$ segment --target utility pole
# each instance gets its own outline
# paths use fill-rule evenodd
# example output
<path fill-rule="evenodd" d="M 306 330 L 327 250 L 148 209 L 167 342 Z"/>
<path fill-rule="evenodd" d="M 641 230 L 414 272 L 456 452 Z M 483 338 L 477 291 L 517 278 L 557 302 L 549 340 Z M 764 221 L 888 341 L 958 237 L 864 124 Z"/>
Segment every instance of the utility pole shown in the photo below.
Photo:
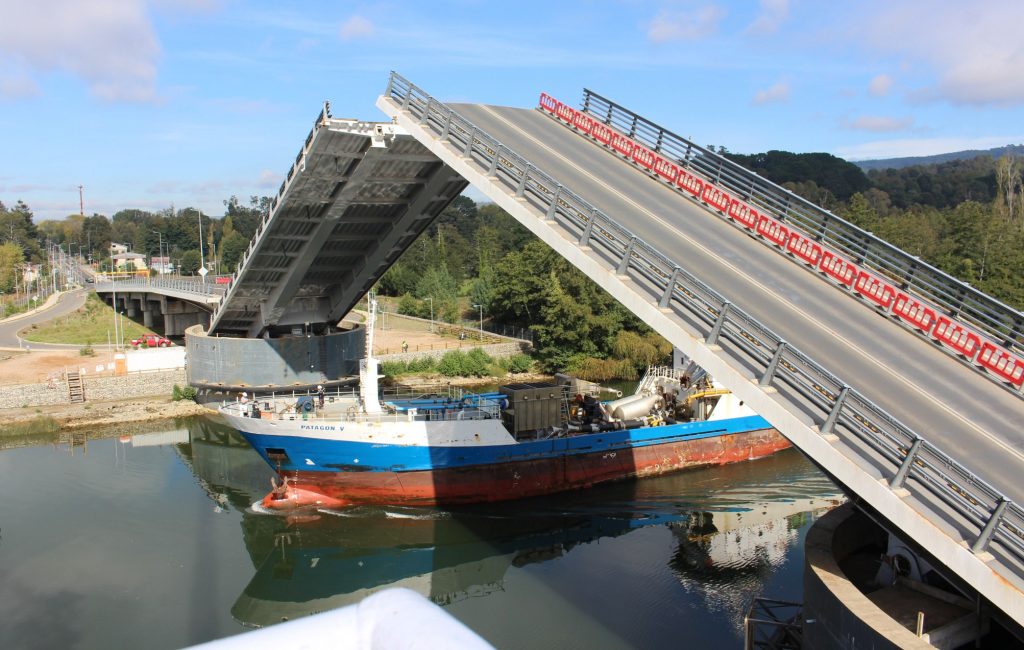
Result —
<path fill-rule="evenodd" d="M 80 197 L 80 216 L 84 216 L 84 206 L 83 191 L 83 187 L 81 184 L 78 186 Z"/>

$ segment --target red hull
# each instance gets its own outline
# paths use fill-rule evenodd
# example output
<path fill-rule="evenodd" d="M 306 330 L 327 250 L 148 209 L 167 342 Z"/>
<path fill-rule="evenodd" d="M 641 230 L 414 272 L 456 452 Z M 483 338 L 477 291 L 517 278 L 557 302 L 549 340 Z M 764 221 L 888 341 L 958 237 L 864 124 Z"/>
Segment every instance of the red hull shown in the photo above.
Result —
<path fill-rule="evenodd" d="M 731 463 L 761 458 L 790 447 L 790 443 L 772 428 L 756 431 L 608 452 L 601 452 L 522 462 L 430 471 L 390 472 L 283 472 L 287 479 L 286 491 L 269 494 L 263 501 L 264 506 L 278 510 L 306 506 L 339 507 L 364 504 L 391 505 L 451 505 L 519 499 L 586 487 L 600 483 L 628 478 L 654 476 L 683 469 Z"/>

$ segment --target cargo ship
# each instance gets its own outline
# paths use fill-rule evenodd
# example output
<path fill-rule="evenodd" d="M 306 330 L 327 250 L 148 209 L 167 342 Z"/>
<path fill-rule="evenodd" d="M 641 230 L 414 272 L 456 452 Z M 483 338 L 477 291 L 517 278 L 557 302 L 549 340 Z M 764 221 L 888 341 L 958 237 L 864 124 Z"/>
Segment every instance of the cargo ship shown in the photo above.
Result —
<path fill-rule="evenodd" d="M 269 395 L 222 404 L 218 411 L 278 474 L 271 491 L 260 503 L 268 510 L 287 511 L 303 508 L 342 508 L 359 505 L 452 505 L 519 499 L 586 487 L 610 481 L 657 475 L 689 468 L 754 460 L 791 446 L 774 428 L 700 368 L 650 367 L 633 395 L 605 401 L 596 385 L 560 376 L 554 382 L 510 384 L 494 392 L 475 394 L 448 390 L 447 394 L 385 396 L 378 391 L 377 360 L 370 354 L 360 364 L 359 390 L 329 395 Z M 373 350 L 373 307 L 367 323 L 367 350 Z"/>

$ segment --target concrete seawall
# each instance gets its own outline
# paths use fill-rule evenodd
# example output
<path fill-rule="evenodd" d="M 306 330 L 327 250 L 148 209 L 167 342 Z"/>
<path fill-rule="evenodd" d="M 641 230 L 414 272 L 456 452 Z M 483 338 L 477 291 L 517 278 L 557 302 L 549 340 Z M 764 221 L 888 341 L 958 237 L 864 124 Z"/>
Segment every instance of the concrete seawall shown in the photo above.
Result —
<path fill-rule="evenodd" d="M 184 369 L 131 373 L 122 376 L 104 377 L 84 377 L 85 398 L 87 402 L 158 396 L 169 396 L 174 385 L 185 386 L 187 382 Z M 0 393 L 0 409 L 70 404 L 69 389 L 66 380 L 57 380 L 53 382 L 5 385 Z"/>

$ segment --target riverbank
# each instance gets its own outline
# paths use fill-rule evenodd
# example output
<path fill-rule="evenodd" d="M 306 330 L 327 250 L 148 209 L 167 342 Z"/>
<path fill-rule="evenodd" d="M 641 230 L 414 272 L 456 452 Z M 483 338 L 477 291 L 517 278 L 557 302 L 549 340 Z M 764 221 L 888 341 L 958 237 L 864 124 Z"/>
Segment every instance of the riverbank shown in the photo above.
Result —
<path fill-rule="evenodd" d="M 173 401 L 169 396 L 106 401 L 95 401 L 82 404 L 62 404 L 33 407 L 12 408 L 0 410 L 0 437 L 89 428 L 108 428 L 123 425 L 135 426 L 139 424 L 210 414 L 216 411 L 207 407 L 188 400 Z"/>
<path fill-rule="evenodd" d="M 553 377 L 547 374 L 526 372 L 527 373 L 507 373 L 501 376 L 465 377 L 460 376 L 450 377 L 436 373 L 414 374 L 405 374 L 395 377 L 387 377 L 384 381 L 384 385 L 398 385 L 412 388 L 448 386 L 471 389 L 500 385 L 523 383 L 553 381 Z"/>

